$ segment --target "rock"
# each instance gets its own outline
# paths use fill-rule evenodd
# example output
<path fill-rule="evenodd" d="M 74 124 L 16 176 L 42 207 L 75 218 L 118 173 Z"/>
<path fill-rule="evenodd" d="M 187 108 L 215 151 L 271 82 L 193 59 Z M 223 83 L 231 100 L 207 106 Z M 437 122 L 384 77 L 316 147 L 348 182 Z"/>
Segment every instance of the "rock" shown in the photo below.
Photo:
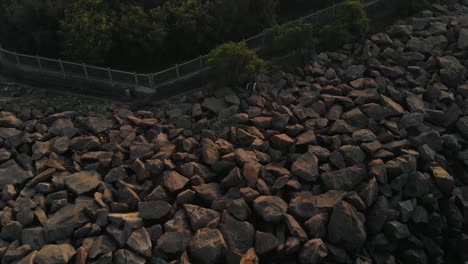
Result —
<path fill-rule="evenodd" d="M 314 264 L 321 263 L 323 259 L 327 257 L 328 253 L 327 248 L 324 242 L 320 238 L 316 238 L 308 241 L 304 244 L 303 248 L 299 254 L 299 263 L 304 264 Z"/>
<path fill-rule="evenodd" d="M 7 128 L 14 128 L 19 129 L 22 127 L 23 123 L 23 121 L 12 115 L 7 116 L 1 117 L 0 118 L 0 127 Z"/>
<path fill-rule="evenodd" d="M 328 237 L 331 243 L 335 243 L 344 247 L 348 250 L 353 252 L 357 252 L 362 246 L 366 239 L 366 232 L 364 228 L 363 224 L 357 212 L 354 207 L 347 203 L 341 200 L 337 205 L 333 211 L 330 220 L 328 227 Z"/>
<path fill-rule="evenodd" d="M 319 172 L 318 171 L 318 160 L 316 156 L 310 152 L 308 152 L 298 157 L 298 159 L 292 164 L 291 168 L 291 172 L 296 176 L 308 182 L 316 181 L 318 177 Z"/>
<path fill-rule="evenodd" d="M 259 260 L 258 257 L 255 252 L 254 248 L 250 248 L 246 253 L 241 259 L 239 263 L 242 264 L 259 264 Z"/>
<path fill-rule="evenodd" d="M 301 192 L 296 195 L 291 200 L 289 204 L 288 210 L 292 215 L 298 219 L 306 220 L 313 216 L 316 213 L 315 202 L 316 201 L 314 195 L 310 192 Z"/>
<path fill-rule="evenodd" d="M 354 188 L 358 184 L 366 178 L 367 174 L 365 169 L 359 166 L 355 165 L 356 166 L 349 167 L 344 169 L 322 173 L 320 176 L 325 186 L 329 190 L 341 190 L 348 191 Z"/>
<path fill-rule="evenodd" d="M 31 178 L 32 177 L 32 173 L 28 171 L 26 171 L 19 166 L 12 160 L 11 160 L 1 164 L 0 165 L 0 188 L 2 189 L 8 184 L 14 185 L 15 184 L 22 183 Z"/>
<path fill-rule="evenodd" d="M 197 186 L 193 186 L 192 188 L 201 199 L 207 203 L 210 204 L 214 201 L 218 199 L 222 196 L 222 191 L 219 184 L 215 182 L 211 183 L 205 184 L 202 184 Z"/>
<path fill-rule="evenodd" d="M 117 249 L 117 245 L 111 237 L 107 235 L 103 235 L 99 236 L 95 239 L 93 244 L 89 251 L 89 257 L 91 258 L 95 258 L 100 255 L 102 254 L 106 254 L 114 251 Z"/>
<path fill-rule="evenodd" d="M 461 133 L 465 138 L 468 138 L 468 117 L 461 117 L 456 124 L 456 126 Z"/>
<path fill-rule="evenodd" d="M 409 231 L 408 226 L 397 221 L 390 221 L 385 224 L 384 229 L 386 235 L 390 238 L 395 240 L 399 240 L 407 238 L 412 235 Z"/>
<path fill-rule="evenodd" d="M 49 244 L 42 247 L 38 252 L 36 256 L 35 263 L 40 264 L 67 264 L 76 253 L 76 250 L 72 246 L 68 244 L 63 244 L 57 245 Z"/>
<path fill-rule="evenodd" d="M 172 171 L 164 175 L 164 186 L 171 192 L 178 192 L 182 190 L 188 184 L 190 180 L 187 178 L 174 171 Z"/>
<path fill-rule="evenodd" d="M 145 259 L 144 258 L 139 256 L 128 250 L 124 249 L 118 249 L 113 255 L 113 262 L 117 264 L 142 264 L 146 263 Z"/>
<path fill-rule="evenodd" d="M 191 239 L 189 243 L 188 249 L 191 259 L 197 263 L 208 264 L 212 264 L 219 263 L 224 260 L 224 252 L 227 247 L 226 243 L 221 232 L 217 229 L 213 229 L 203 228 L 199 229 Z"/>
<path fill-rule="evenodd" d="M 33 250 L 39 250 L 46 243 L 44 229 L 41 227 L 35 227 L 31 228 L 26 228 L 22 230 L 21 240 L 23 244 L 25 244 L 30 245 Z"/>
<path fill-rule="evenodd" d="M 97 117 L 86 117 L 84 118 L 78 118 L 78 121 L 86 128 L 95 134 L 98 134 L 106 131 L 114 127 L 114 122 L 113 120 Z"/>
<path fill-rule="evenodd" d="M 202 228 L 204 228 L 208 226 L 211 222 L 215 221 L 219 221 L 220 214 L 216 211 L 194 205 L 188 204 L 184 204 L 184 208 L 193 231 L 196 231 Z"/>
<path fill-rule="evenodd" d="M 386 34 L 384 33 L 378 33 L 376 34 L 371 36 L 370 39 L 378 45 L 392 45 L 393 43 L 392 39 Z"/>
<path fill-rule="evenodd" d="M 404 189 L 404 193 L 406 197 L 420 197 L 430 192 L 431 183 L 430 176 L 427 175 L 420 172 L 414 172 L 409 175 L 408 180 Z"/>
<path fill-rule="evenodd" d="M 139 254 L 147 257 L 151 256 L 152 243 L 149 234 L 145 228 L 140 228 L 132 233 L 128 239 L 127 241 L 127 245 L 133 250 Z"/>
<path fill-rule="evenodd" d="M 366 157 L 365 153 L 361 150 L 359 146 L 348 145 L 344 145 L 339 149 L 342 154 L 345 161 L 347 163 L 351 165 L 360 164 L 362 164 Z"/>
<path fill-rule="evenodd" d="M 158 240 L 157 244 L 157 248 L 164 252 L 168 254 L 179 254 L 185 251 L 185 250 L 189 243 L 190 237 L 190 232 L 185 231 L 183 232 L 168 232 L 164 233 L 162 237 Z"/>
<path fill-rule="evenodd" d="M 77 228 L 81 226 L 89 221 L 89 219 L 83 212 L 86 207 L 88 211 L 89 210 L 95 210 L 94 200 L 84 200 L 80 201 L 75 201 L 75 203 L 69 204 L 63 207 L 53 214 L 48 216 L 43 224 L 46 238 L 47 242 L 51 242 L 68 238 L 73 232 Z"/>
<path fill-rule="evenodd" d="M 296 141 L 295 145 L 298 146 L 312 144 L 316 143 L 317 141 L 315 133 L 313 130 L 309 130 L 296 137 L 295 141 Z"/>
<path fill-rule="evenodd" d="M 280 198 L 276 196 L 260 196 L 254 200 L 253 205 L 256 212 L 258 214 L 262 217 L 262 219 L 268 222 L 278 222 L 282 220 L 283 216 L 286 212 L 289 205 Z"/>
<path fill-rule="evenodd" d="M 454 179 L 446 170 L 441 167 L 433 167 L 432 169 L 432 173 L 435 179 L 435 181 L 438 186 L 442 192 L 448 195 L 451 194 L 454 189 Z"/>
<path fill-rule="evenodd" d="M 77 195 L 82 195 L 80 194 L 86 193 L 96 188 L 101 182 L 101 176 L 98 172 L 94 171 L 83 171 L 71 175 L 64 178 L 64 182 L 65 186 L 71 190 L 71 191 Z"/>
<path fill-rule="evenodd" d="M 462 29 L 461 28 L 458 40 L 458 48 L 461 50 L 466 50 L 468 47 L 468 29 L 466 28 Z"/>
<path fill-rule="evenodd" d="M 351 66 L 345 71 L 344 76 L 345 80 L 349 81 L 357 79 L 363 76 L 364 72 L 366 71 L 366 67 L 363 65 L 355 65 Z"/>
<path fill-rule="evenodd" d="M 220 223 L 219 228 L 227 244 L 229 249 L 240 254 L 244 254 L 249 248 L 253 247 L 254 243 L 254 238 L 255 230 L 252 224 L 248 222 L 243 222 L 236 219 L 226 212 L 223 212 Z"/>
<path fill-rule="evenodd" d="M 288 135 L 284 134 L 280 134 L 273 136 L 270 140 L 270 141 L 273 147 L 281 150 L 285 150 L 294 143 L 294 140 L 289 137 Z"/>
<path fill-rule="evenodd" d="M 203 108 L 212 112 L 217 113 L 221 112 L 224 109 L 228 107 L 228 106 L 224 100 L 225 99 L 218 99 L 213 97 L 209 97 L 204 99 L 202 106 Z"/>
<path fill-rule="evenodd" d="M 262 168 L 262 166 L 260 163 L 254 162 L 250 162 L 252 163 L 245 163 L 243 169 L 243 174 L 242 172 L 243 177 L 246 181 L 248 186 L 251 187 L 255 187 L 257 183 L 260 172 Z"/>
<path fill-rule="evenodd" d="M 308 237 L 306 233 L 299 224 L 294 217 L 288 214 L 285 214 L 284 217 L 287 228 L 288 226 L 289 234 L 290 234 L 295 237 L 299 238 L 302 242 L 307 241 Z"/>
<path fill-rule="evenodd" d="M 327 225 L 329 218 L 328 214 L 324 213 L 317 213 L 306 221 L 304 224 L 304 227 L 309 236 L 309 237 L 320 238 L 324 238 L 326 234 L 327 230 Z"/>
<path fill-rule="evenodd" d="M 278 247 L 279 243 L 278 239 L 272 234 L 270 233 L 266 233 L 258 231 L 256 231 L 255 236 L 255 250 L 257 254 L 262 255 L 267 254 L 273 251 Z"/>
<path fill-rule="evenodd" d="M 141 218 L 151 220 L 159 220 L 164 218 L 171 214 L 173 210 L 172 206 L 168 203 L 164 201 L 152 201 L 148 202 L 140 202 L 138 205 L 138 211 L 140 215 Z"/>

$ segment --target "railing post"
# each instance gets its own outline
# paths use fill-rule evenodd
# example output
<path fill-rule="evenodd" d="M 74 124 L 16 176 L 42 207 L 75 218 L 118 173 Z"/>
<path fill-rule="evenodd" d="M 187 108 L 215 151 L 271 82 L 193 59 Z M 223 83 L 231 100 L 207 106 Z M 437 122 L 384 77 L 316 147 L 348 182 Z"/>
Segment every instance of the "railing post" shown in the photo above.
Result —
<path fill-rule="evenodd" d="M 63 63 L 61 59 L 57 60 L 59 61 L 59 63 L 64 79 L 66 75 L 65 74 Z"/>
<path fill-rule="evenodd" d="M 15 58 L 18 65 L 20 65 L 20 61 L 18 56 L 16 51 L 15 53 L 14 51 Z"/>
<path fill-rule="evenodd" d="M 139 86 L 139 82 L 138 77 L 135 71 L 134 73 L 133 76 L 134 74 L 135 84 L 137 86 Z"/>
<path fill-rule="evenodd" d="M 150 88 L 153 88 L 154 90 L 154 75 L 150 74 L 147 75 L 148 79 Z"/>
<path fill-rule="evenodd" d="M 42 64 L 40 60 L 40 57 L 36 55 L 37 65 L 38 63 L 39 69 L 41 69 L 42 71 L 43 66 L 42 68 Z"/>
<path fill-rule="evenodd" d="M 113 78 L 112 73 L 110 67 L 107 68 L 108 73 L 108 77 L 111 83 L 112 85 L 113 83 Z"/>
<path fill-rule="evenodd" d="M 175 66 L 177 78 L 179 78 L 180 75 L 179 71 L 179 67 L 177 63 Z"/>
<path fill-rule="evenodd" d="M 84 63 L 82 63 L 83 68 L 85 76 L 87 80 L 89 79 L 88 72 L 86 66 L 86 64 Z"/>

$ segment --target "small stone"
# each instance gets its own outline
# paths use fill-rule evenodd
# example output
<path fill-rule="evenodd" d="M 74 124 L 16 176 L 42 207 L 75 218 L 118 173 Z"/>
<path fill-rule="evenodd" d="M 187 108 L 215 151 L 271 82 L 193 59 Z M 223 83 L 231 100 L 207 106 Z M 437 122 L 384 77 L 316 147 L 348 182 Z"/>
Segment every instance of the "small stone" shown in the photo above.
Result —
<path fill-rule="evenodd" d="M 265 221 L 270 222 L 278 222 L 283 219 L 283 216 L 286 212 L 289 205 L 280 198 L 276 196 L 260 196 L 254 200 L 253 205 L 255 210 Z"/>
<path fill-rule="evenodd" d="M 297 194 L 290 201 L 288 210 L 291 214 L 297 218 L 302 220 L 306 220 L 313 216 L 316 212 L 317 210 L 315 207 L 315 200 L 316 202 L 314 195 L 310 192 L 301 192 Z"/>
<path fill-rule="evenodd" d="M 162 237 L 158 240 L 157 244 L 157 248 L 164 252 L 168 254 L 179 254 L 185 251 L 185 250 L 189 243 L 190 237 L 190 232 L 185 231 L 183 232 L 168 232 L 164 233 Z"/>
<path fill-rule="evenodd" d="M 319 238 L 324 238 L 326 234 L 327 230 L 327 225 L 329 218 L 328 214 L 326 213 L 318 213 L 307 220 L 304 224 L 305 229 L 307 233 L 308 233 L 310 237 Z"/>
<path fill-rule="evenodd" d="M 216 211 L 194 205 L 188 204 L 184 204 L 184 208 L 193 231 L 196 231 L 202 228 L 206 228 L 209 224 L 217 219 L 219 220 L 220 214 Z"/>
<path fill-rule="evenodd" d="M 143 256 L 149 257 L 151 254 L 152 244 L 149 233 L 147 232 L 145 228 L 140 228 L 132 233 L 128 239 L 127 241 L 127 245 L 136 252 Z"/>
<path fill-rule="evenodd" d="M 76 194 L 79 195 L 86 193 L 96 188 L 101 182 L 101 176 L 98 172 L 92 171 L 82 171 L 69 176 L 65 177 L 64 182 L 67 187 Z"/>
<path fill-rule="evenodd" d="M 432 169 L 432 173 L 435 179 L 436 183 L 439 187 L 442 192 L 446 194 L 451 194 L 454 189 L 454 179 L 446 170 L 441 167 L 433 167 Z"/>
<path fill-rule="evenodd" d="M 321 263 L 323 259 L 327 257 L 328 253 L 327 248 L 324 242 L 320 238 L 316 238 L 308 241 L 304 244 L 303 248 L 299 254 L 298 261 L 299 259 L 299 263 L 304 264 L 314 264 Z"/>
<path fill-rule="evenodd" d="M 164 201 L 151 201 L 149 202 L 140 202 L 138 205 L 138 211 L 140 215 L 141 218 L 151 220 L 157 220 L 162 219 L 166 217 L 171 214 L 173 210 L 172 206 L 168 203 Z"/>
<path fill-rule="evenodd" d="M 326 188 L 330 190 L 343 190 L 348 191 L 355 187 L 358 184 L 363 181 L 367 174 L 366 170 L 360 166 L 354 165 L 356 166 L 349 167 L 341 170 L 322 173 L 320 176 Z"/>
<path fill-rule="evenodd" d="M 407 238 L 412 235 L 411 234 L 406 224 L 403 224 L 397 221 L 390 221 L 392 222 L 387 222 L 384 227 L 384 229 L 386 236 L 394 240 L 399 240 Z"/>
<path fill-rule="evenodd" d="M 310 182 L 315 181 L 318 177 L 318 160 L 316 156 L 310 152 L 308 152 L 298 157 L 298 159 L 292 164 L 291 168 L 291 172 L 296 176 L 306 181 Z"/>
<path fill-rule="evenodd" d="M 270 233 L 266 233 L 258 231 L 256 231 L 255 236 L 255 250 L 259 255 L 263 255 L 269 253 L 273 251 L 278 247 L 279 243 L 278 239 L 272 234 Z"/>
<path fill-rule="evenodd" d="M 341 200 L 337 205 L 333 211 L 330 220 L 328 227 L 328 237 L 330 242 L 335 243 L 342 246 L 351 251 L 355 252 L 359 250 L 362 246 L 366 239 L 366 232 L 363 224 L 357 212 L 353 206 Z"/>
<path fill-rule="evenodd" d="M 189 243 L 188 250 L 192 260 L 193 260 L 197 263 L 206 264 L 215 264 L 223 261 L 224 252 L 227 247 L 227 245 L 221 233 L 218 229 L 213 229 L 203 228 L 198 230 L 192 238 Z"/>
<path fill-rule="evenodd" d="M 244 254 L 250 248 L 254 246 L 254 238 L 255 230 L 252 224 L 248 222 L 244 221 L 240 221 L 236 219 L 226 212 L 224 212 L 220 223 L 219 228 L 230 250 Z"/>
<path fill-rule="evenodd" d="M 182 190 L 188 184 L 190 180 L 187 178 L 174 171 L 172 171 L 164 175 L 164 186 L 171 192 L 178 192 Z"/>
<path fill-rule="evenodd" d="M 54 245 L 50 244 L 42 247 L 38 252 L 36 256 L 35 263 L 40 264 L 64 264 L 68 263 L 71 258 L 76 254 L 76 250 L 72 246 L 68 244 Z"/>
<path fill-rule="evenodd" d="M 273 136 L 270 140 L 270 141 L 273 147 L 281 150 L 285 150 L 294 143 L 294 140 L 289 137 L 288 135 L 284 134 L 280 134 Z"/>

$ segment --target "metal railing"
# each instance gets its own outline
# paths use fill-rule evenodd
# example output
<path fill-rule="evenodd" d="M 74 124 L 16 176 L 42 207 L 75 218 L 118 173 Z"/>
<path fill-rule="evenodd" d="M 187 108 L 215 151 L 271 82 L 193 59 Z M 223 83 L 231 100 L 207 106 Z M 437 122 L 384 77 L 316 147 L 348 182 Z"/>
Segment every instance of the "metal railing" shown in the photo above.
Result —
<path fill-rule="evenodd" d="M 195 75 L 207 69 L 206 62 L 208 55 L 203 55 L 190 61 L 185 62 L 155 73 L 141 73 L 129 72 L 79 63 L 22 54 L 3 49 L 0 44 L 0 64 L 4 64 L 4 66 L 14 66 L 46 73 L 54 73 L 65 78 L 69 76 L 83 78 L 87 80 L 94 80 L 107 82 L 112 84 L 116 84 L 133 87 L 145 87 L 155 89 L 165 84 L 170 83 L 189 76 Z M 292 21 L 282 24 L 285 26 L 293 26 L 305 22 L 310 22 L 317 25 L 330 23 L 333 19 L 337 8 L 343 5 L 350 0 L 336 0 L 334 5 Z M 260 50 L 265 44 L 265 31 L 259 34 L 244 40 L 249 48 L 256 50 Z M 384 0 L 362 0 L 365 7 Z"/>

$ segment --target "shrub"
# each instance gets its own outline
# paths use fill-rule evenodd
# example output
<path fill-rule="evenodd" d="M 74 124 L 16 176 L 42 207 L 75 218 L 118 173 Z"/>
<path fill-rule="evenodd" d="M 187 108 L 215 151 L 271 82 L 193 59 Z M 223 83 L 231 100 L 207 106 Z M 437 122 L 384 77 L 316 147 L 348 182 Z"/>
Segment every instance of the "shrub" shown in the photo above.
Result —
<path fill-rule="evenodd" d="M 265 66 L 265 62 L 258 57 L 256 53 L 248 48 L 245 42 L 237 43 L 229 42 L 219 46 L 211 51 L 209 54 L 207 63 L 214 68 L 219 77 L 224 77 L 228 84 L 234 84 L 237 82 L 241 82 L 248 78 L 251 78 L 263 70 Z"/>
<path fill-rule="evenodd" d="M 265 50 L 269 53 L 273 53 L 275 54 L 287 52 L 306 54 L 313 52 L 317 43 L 317 40 L 314 36 L 314 29 L 311 23 L 303 23 L 299 25 L 292 27 L 279 26 L 275 26 L 265 31 Z"/>
<path fill-rule="evenodd" d="M 341 46 L 346 43 L 352 42 L 361 39 L 365 34 L 368 26 L 369 20 L 360 0 L 353 0 L 345 3 L 337 9 L 333 23 L 324 26 L 320 31 L 321 47 L 336 48 Z"/>

